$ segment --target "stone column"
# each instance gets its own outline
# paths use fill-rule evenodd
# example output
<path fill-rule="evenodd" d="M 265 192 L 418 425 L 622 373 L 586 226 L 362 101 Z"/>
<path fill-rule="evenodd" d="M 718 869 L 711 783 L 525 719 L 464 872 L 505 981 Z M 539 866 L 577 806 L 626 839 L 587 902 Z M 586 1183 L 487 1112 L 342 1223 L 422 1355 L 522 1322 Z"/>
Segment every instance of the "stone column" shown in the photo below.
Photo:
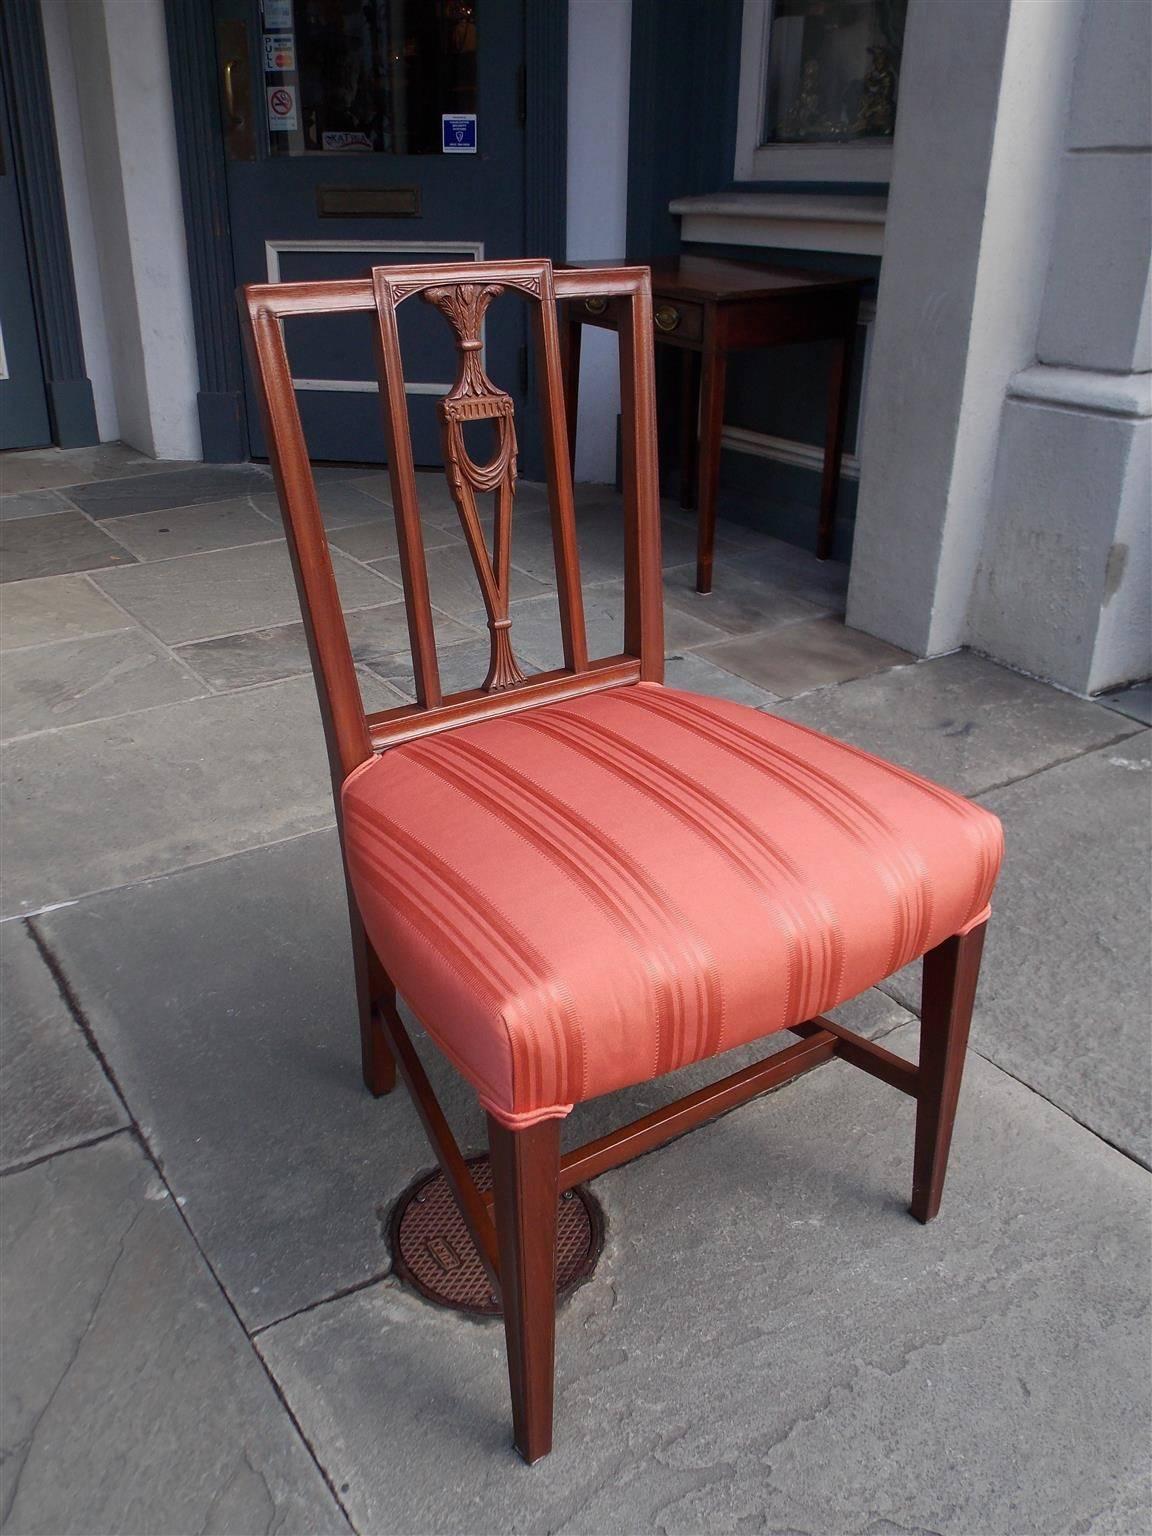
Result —
<path fill-rule="evenodd" d="M 119 429 L 125 442 L 158 458 L 197 459 L 201 456 L 196 394 L 199 386 L 163 5 L 160 0 L 68 0 L 68 14 L 89 192 Z"/>
<path fill-rule="evenodd" d="M 1033 362 L 1055 213 L 1083 0 L 910 0 L 890 197 L 866 410 L 860 443 L 861 477 L 847 622 L 922 655 L 941 654 L 966 642 L 971 598 L 990 505 L 1004 398 L 1012 376 Z"/>
<path fill-rule="evenodd" d="M 1152 337 L 1150 333 L 1150 273 L 1152 254 L 1152 114 L 1146 70 L 1152 54 L 1152 9 L 1145 0 L 1088 0 L 1080 39 L 1051 254 L 1037 336 L 1035 362 L 1011 379 L 1003 414 L 987 535 L 977 577 L 969 639 L 980 650 L 1080 693 L 1091 693 L 1152 673 L 1152 541 L 1149 530 L 1152 481 Z"/>

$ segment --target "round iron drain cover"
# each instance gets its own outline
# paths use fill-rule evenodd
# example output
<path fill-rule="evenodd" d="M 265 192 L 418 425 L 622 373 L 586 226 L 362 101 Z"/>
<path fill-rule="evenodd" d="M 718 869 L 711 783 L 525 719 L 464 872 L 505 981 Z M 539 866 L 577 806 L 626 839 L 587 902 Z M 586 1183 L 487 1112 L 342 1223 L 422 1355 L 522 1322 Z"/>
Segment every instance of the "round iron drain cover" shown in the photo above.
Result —
<path fill-rule="evenodd" d="M 446 1307 L 476 1315 L 501 1316 L 501 1309 L 442 1172 L 438 1169 L 416 1181 L 397 1202 L 390 1222 L 390 1239 L 396 1274 L 428 1299 Z M 593 1272 L 603 1245 L 604 1222 L 600 1205 L 585 1187 L 579 1186 L 561 1196 L 558 1203 L 557 1257 L 557 1296 L 563 1296 Z M 478 1189 L 483 1192 L 491 1189 L 491 1173 L 486 1155 L 467 1160 Z"/>

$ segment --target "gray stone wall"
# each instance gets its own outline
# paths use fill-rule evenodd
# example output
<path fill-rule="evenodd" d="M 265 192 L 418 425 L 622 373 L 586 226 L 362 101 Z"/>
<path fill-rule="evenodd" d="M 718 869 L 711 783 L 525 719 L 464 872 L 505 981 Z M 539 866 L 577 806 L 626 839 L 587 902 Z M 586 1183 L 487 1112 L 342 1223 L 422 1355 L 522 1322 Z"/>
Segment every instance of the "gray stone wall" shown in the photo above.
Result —
<path fill-rule="evenodd" d="M 1147 78 L 1152 11 L 1145 0 L 974 0 L 959 8 L 912 0 L 867 412 L 860 445 L 861 479 L 848 622 L 925 656 L 967 645 L 1077 692 L 1090 694 L 1151 673 L 1149 467 L 1152 416 L 1149 284 L 1152 249 L 1152 115 Z"/>
<path fill-rule="evenodd" d="M 1152 456 L 1152 347 L 1149 301 L 1152 252 L 1152 118 L 1146 67 L 1152 52 L 1152 10 L 1144 0 L 1088 0 L 1081 31 L 1054 231 L 1036 345 L 1038 363 L 1012 381 L 1004 410 L 988 533 L 976 581 L 970 639 L 979 649 L 1079 692 L 1092 693 L 1152 673 L 1152 620 L 1150 594 L 1150 460 Z"/>

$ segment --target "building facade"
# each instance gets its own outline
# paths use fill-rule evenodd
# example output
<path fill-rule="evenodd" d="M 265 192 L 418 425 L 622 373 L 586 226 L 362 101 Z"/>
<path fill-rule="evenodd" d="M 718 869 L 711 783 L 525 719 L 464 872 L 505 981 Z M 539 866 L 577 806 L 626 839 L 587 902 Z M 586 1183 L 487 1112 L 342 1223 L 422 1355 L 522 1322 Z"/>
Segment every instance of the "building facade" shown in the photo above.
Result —
<path fill-rule="evenodd" d="M 827 56 L 811 52 L 811 0 L 461 0 L 348 6 L 333 0 L 8 0 L 3 11 L 4 219 L 23 239 L 6 241 L 0 304 L 5 346 L 0 391 L 6 448 L 122 439 L 157 458 L 236 460 L 263 453 L 244 373 L 231 293 L 240 281 L 348 275 L 380 261 L 536 254 L 572 259 L 668 257 L 680 249 L 851 271 L 868 279 L 836 549 L 852 562 L 848 622 L 925 656 L 967 645 L 1079 693 L 1097 692 L 1152 673 L 1150 566 L 1152 119 L 1147 80 L 1152 9 L 1138 0 L 841 0 Z M 816 517 L 826 358 L 812 345 L 741 357 L 729 374 L 722 473 L 723 511 L 809 544 Z M 309 442 L 316 459 L 381 459 L 368 337 L 349 332 L 289 340 Z M 613 478 L 617 402 L 612 338 L 589 330 L 582 365 L 579 477 Z M 435 455 L 431 410 L 449 366 L 435 339 L 414 330 L 411 341 L 427 371 L 410 399 L 415 435 Z M 495 321 L 488 337 L 496 373 L 531 399 L 531 360 L 514 325 Z M 829 84 L 853 48 L 868 60 L 832 100 Z"/>

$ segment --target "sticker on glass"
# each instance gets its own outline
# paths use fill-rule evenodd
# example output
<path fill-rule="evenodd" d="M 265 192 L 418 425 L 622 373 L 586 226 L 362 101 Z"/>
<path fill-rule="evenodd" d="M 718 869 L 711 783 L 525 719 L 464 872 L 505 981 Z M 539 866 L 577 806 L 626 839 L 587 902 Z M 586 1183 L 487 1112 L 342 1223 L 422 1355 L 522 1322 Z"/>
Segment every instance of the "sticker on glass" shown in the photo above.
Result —
<path fill-rule="evenodd" d="M 330 152 L 352 152 L 373 151 L 373 142 L 366 132 L 351 130 L 327 130 L 322 133 L 321 140 L 322 150 Z"/>
<path fill-rule="evenodd" d="M 270 31 L 281 29 L 291 29 L 293 25 L 292 0 L 264 0 L 263 9 L 263 22 L 264 28 Z"/>
<path fill-rule="evenodd" d="M 296 69 L 294 33 L 266 33 L 263 38 L 265 72 L 283 72 L 292 71 Z"/>
<path fill-rule="evenodd" d="M 298 126 L 296 90 L 291 86 L 275 86 L 267 88 L 267 99 L 269 127 L 272 132 L 295 131 Z"/>
<path fill-rule="evenodd" d="M 443 114 L 442 119 L 442 149 L 444 153 L 476 154 L 477 150 L 477 114 Z"/>

